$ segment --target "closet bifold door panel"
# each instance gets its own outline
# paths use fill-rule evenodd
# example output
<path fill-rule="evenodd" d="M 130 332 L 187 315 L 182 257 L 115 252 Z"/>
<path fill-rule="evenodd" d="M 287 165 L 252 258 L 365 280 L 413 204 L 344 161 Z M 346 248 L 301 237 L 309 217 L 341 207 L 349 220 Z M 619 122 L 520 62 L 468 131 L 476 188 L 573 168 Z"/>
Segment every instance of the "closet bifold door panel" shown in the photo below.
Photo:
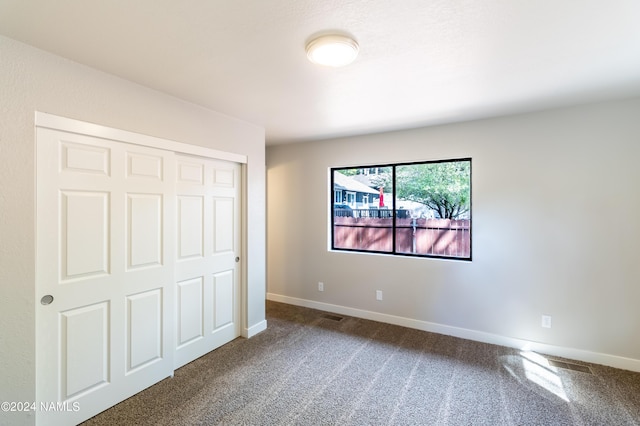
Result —
<path fill-rule="evenodd" d="M 240 235 L 240 165 L 231 162 L 179 155 L 175 157 L 177 162 L 176 190 L 177 202 L 177 230 L 175 275 L 176 279 L 175 293 L 177 322 L 175 332 L 176 354 L 175 364 L 177 368 L 216 348 L 240 335 L 240 318 L 239 299 L 240 279 L 239 275 Z"/>
<path fill-rule="evenodd" d="M 179 154 L 170 150 L 37 126 L 36 159 L 36 396 L 38 403 L 56 404 L 56 410 L 39 410 L 36 414 L 37 425 L 58 425 L 77 424 L 173 374 L 174 369 L 239 336 L 240 332 L 239 286 L 240 220 L 240 163 Z"/>
<path fill-rule="evenodd" d="M 37 401 L 63 403 L 64 410 L 38 411 L 38 424 L 69 424 L 86 419 L 168 376 L 173 373 L 172 322 L 174 305 L 172 287 L 173 263 L 168 259 L 175 243 L 171 225 L 175 220 L 174 153 L 94 137 L 37 128 L 37 234 L 36 327 Z"/>

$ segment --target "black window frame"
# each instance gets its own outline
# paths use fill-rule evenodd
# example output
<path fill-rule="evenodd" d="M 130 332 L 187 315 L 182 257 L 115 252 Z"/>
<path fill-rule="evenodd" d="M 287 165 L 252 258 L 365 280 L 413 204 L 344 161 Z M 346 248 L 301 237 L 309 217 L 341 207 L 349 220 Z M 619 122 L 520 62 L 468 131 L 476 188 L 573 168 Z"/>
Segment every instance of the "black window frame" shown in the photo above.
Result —
<path fill-rule="evenodd" d="M 457 158 L 434 160 L 379 164 L 368 164 L 357 166 L 352 166 L 330 167 L 330 180 L 331 208 L 330 212 L 331 242 L 331 250 L 338 252 L 349 252 L 371 254 L 382 254 L 394 256 L 426 258 L 471 262 L 473 255 L 473 222 L 472 218 L 473 204 L 473 166 L 471 157 L 465 157 L 461 158 Z M 396 241 L 398 212 L 399 208 L 395 203 L 396 197 L 396 167 L 425 164 L 446 163 L 452 163 L 454 162 L 469 162 L 469 256 L 467 257 L 402 252 L 398 252 Z M 336 171 L 359 169 L 373 169 L 376 168 L 391 168 L 392 184 L 392 204 L 393 202 L 391 235 L 392 241 L 392 251 L 358 249 L 338 247 L 335 246 L 335 184 L 334 179 Z"/>

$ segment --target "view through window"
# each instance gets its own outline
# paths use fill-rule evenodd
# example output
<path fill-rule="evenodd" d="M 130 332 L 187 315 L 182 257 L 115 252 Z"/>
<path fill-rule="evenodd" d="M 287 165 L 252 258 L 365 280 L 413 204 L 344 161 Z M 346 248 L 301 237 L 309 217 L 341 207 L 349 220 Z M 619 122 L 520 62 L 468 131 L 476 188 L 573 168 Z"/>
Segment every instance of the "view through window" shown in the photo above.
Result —
<path fill-rule="evenodd" d="M 361 166 L 331 169 L 332 187 L 332 249 L 343 250 L 471 260 L 471 158 L 374 166 Z"/>

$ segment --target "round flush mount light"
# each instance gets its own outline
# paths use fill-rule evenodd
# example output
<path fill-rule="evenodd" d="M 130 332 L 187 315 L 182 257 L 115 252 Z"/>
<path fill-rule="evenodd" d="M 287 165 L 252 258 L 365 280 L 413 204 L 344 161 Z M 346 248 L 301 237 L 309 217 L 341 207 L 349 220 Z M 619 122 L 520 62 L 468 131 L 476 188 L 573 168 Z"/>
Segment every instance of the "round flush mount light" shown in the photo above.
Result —
<path fill-rule="evenodd" d="M 339 67 L 347 65 L 354 61 L 358 54 L 359 47 L 356 41 L 349 37 L 340 35 L 325 35 L 312 40 L 307 44 L 306 49 L 308 59 L 315 64 L 334 67 Z"/>

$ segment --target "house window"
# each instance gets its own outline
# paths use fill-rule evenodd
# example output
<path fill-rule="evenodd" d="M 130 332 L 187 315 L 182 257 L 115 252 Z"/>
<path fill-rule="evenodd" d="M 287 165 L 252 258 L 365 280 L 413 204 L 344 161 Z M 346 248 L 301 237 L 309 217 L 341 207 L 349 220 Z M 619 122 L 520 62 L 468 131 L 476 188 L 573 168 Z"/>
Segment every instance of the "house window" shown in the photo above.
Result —
<path fill-rule="evenodd" d="M 471 158 L 374 166 L 367 166 L 331 169 L 331 184 L 335 191 L 339 188 L 345 190 L 346 202 L 352 210 L 346 214 L 342 205 L 338 206 L 334 196 L 332 206 L 332 249 L 350 251 L 381 253 L 409 256 L 434 257 L 463 260 L 471 260 Z M 355 203 L 356 200 L 366 200 L 367 203 Z"/>
<path fill-rule="evenodd" d="M 356 193 L 354 192 L 347 191 L 346 194 L 346 204 L 352 207 L 355 207 L 356 201 Z"/>

